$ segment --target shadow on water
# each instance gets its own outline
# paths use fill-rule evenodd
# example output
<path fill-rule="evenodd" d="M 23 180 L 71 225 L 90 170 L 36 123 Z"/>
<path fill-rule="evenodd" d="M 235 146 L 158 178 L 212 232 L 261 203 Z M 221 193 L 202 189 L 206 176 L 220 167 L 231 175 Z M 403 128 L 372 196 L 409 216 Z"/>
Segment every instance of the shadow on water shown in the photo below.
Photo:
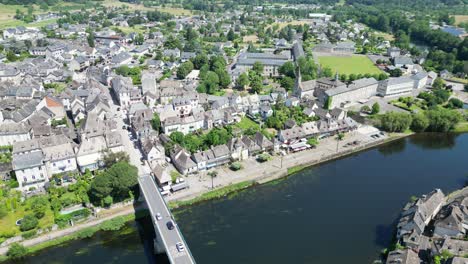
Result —
<path fill-rule="evenodd" d="M 405 140 L 397 140 L 381 146 L 377 148 L 378 152 L 385 156 L 396 154 L 404 151 L 405 150 L 407 141 Z"/>
<path fill-rule="evenodd" d="M 424 149 L 436 149 L 434 150 L 443 149 L 451 149 L 455 147 L 456 143 L 456 138 L 461 134 L 451 133 L 426 133 L 422 134 L 418 134 L 410 137 L 409 139 L 411 143 L 415 145 Z"/>
<path fill-rule="evenodd" d="M 389 246 L 394 239 L 396 230 L 396 227 L 398 222 L 398 218 L 395 218 L 392 222 L 391 224 L 387 225 L 380 224 L 376 226 L 375 231 L 375 241 L 374 241 L 377 246 L 384 248 Z"/>

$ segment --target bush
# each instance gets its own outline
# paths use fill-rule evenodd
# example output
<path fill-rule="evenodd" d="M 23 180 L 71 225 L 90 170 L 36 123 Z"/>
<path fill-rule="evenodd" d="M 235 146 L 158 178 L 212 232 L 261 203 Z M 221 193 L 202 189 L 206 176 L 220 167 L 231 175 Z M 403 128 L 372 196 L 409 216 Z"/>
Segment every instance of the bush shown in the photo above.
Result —
<path fill-rule="evenodd" d="M 234 171 L 238 171 L 238 170 L 242 169 L 242 165 L 238 162 L 235 162 L 230 165 L 230 169 Z"/>
<path fill-rule="evenodd" d="M 412 122 L 412 117 L 410 114 L 404 113 L 392 112 L 388 112 L 380 117 L 381 128 L 386 131 L 391 132 L 403 132 L 409 128 Z"/>
<path fill-rule="evenodd" d="M 86 218 L 91 214 L 89 209 L 85 208 L 70 213 L 68 214 L 60 215 L 56 216 L 55 221 L 55 222 L 58 226 L 62 228 L 68 225 L 69 221 L 72 220 L 77 220 L 81 219 Z"/>
<path fill-rule="evenodd" d="M 112 219 L 101 224 L 100 229 L 106 231 L 114 231 L 119 230 L 124 226 L 126 222 L 124 218 L 122 217 L 117 217 L 113 219 Z"/>
<path fill-rule="evenodd" d="M 9 258 L 14 259 L 18 259 L 22 258 L 28 253 L 28 249 L 22 245 L 18 243 L 12 243 L 8 250 L 6 254 Z"/>
<path fill-rule="evenodd" d="M 261 162 L 265 162 L 269 160 L 270 159 L 270 155 L 266 153 L 265 153 L 258 155 L 257 160 L 257 161 Z"/>
<path fill-rule="evenodd" d="M 21 235 L 23 238 L 28 239 L 36 235 L 37 231 L 36 233 L 36 230 L 31 230 L 29 231 L 23 232 Z"/>
<path fill-rule="evenodd" d="M 413 115 L 413 119 L 411 125 L 411 130 L 413 130 L 415 132 L 422 132 L 426 130 L 429 125 L 429 121 L 430 122 L 426 115 L 422 113 L 418 113 L 418 114 Z"/>
<path fill-rule="evenodd" d="M 22 231 L 26 231 L 31 230 L 37 227 L 38 223 L 38 220 L 36 216 L 31 214 L 27 215 L 21 220 L 20 230 Z"/>

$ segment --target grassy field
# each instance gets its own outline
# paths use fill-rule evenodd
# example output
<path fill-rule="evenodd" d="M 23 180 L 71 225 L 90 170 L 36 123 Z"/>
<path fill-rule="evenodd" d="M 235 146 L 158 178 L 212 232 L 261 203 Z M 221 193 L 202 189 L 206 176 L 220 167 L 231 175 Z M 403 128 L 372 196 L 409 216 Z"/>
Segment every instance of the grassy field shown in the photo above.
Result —
<path fill-rule="evenodd" d="M 260 128 L 259 124 L 255 123 L 254 121 L 247 117 L 244 117 L 239 123 L 235 124 L 235 127 L 237 127 L 243 130 L 244 131 L 249 129 L 250 128 L 254 129 L 259 130 Z"/>
<path fill-rule="evenodd" d="M 248 35 L 243 37 L 243 42 L 246 43 L 250 42 L 255 43 L 258 41 L 258 37 L 255 35 Z"/>
<path fill-rule="evenodd" d="M 297 25 L 303 25 L 308 23 L 306 21 L 294 20 L 293 21 L 287 22 L 274 23 L 274 24 L 267 27 L 267 28 L 271 27 L 275 25 L 277 25 L 279 26 L 279 30 L 280 30 L 288 25 L 296 26 Z"/>
<path fill-rule="evenodd" d="M 468 131 L 468 122 L 459 122 L 461 123 L 457 124 L 454 130 L 454 132 L 463 133 L 467 133 Z"/>
<path fill-rule="evenodd" d="M 333 72 L 337 72 L 340 74 L 364 74 L 368 73 L 373 74 L 378 74 L 382 72 L 372 63 L 370 59 L 365 56 L 357 55 L 353 55 L 351 56 L 325 56 L 319 57 L 319 61 L 322 66 L 331 68 Z"/>
<path fill-rule="evenodd" d="M 102 4 L 106 7 L 119 7 L 126 6 L 131 10 L 141 10 L 139 11 L 157 10 L 163 12 L 169 13 L 176 16 L 187 15 L 192 15 L 192 11 L 181 8 L 169 7 L 164 7 L 158 8 L 154 7 L 145 7 L 144 5 L 140 4 L 133 4 L 121 2 L 117 0 L 105 0 Z"/>
<path fill-rule="evenodd" d="M 454 15 L 455 19 L 455 24 L 457 25 L 463 22 L 468 22 L 468 15 Z"/>
<path fill-rule="evenodd" d="M 374 34 L 378 37 L 383 37 L 385 40 L 392 41 L 395 39 L 393 35 L 385 32 L 375 31 Z"/>
<path fill-rule="evenodd" d="M 16 221 L 22 218 L 27 214 L 29 213 L 27 209 L 25 207 L 21 206 L 14 212 L 8 213 L 5 217 L 0 220 L 0 234 L 4 234 L 9 233 L 19 234 L 20 232 L 19 226 L 16 226 Z M 49 208 L 46 212 L 45 216 L 43 218 L 39 219 L 39 225 L 37 226 L 41 227 L 52 226 L 54 223 L 54 217 L 53 213 Z"/>

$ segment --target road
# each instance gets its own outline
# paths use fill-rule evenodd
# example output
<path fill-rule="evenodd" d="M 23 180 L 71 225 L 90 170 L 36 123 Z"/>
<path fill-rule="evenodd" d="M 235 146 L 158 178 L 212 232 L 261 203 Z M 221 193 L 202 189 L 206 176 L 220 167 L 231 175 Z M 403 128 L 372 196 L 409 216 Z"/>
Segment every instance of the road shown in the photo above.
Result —
<path fill-rule="evenodd" d="M 154 181 L 150 175 L 146 174 L 139 177 L 139 183 L 152 217 L 155 228 L 156 235 L 160 237 L 165 246 L 167 255 L 171 263 L 176 264 L 193 264 L 195 262 L 184 239 L 180 230 L 176 224 L 165 202 L 160 194 Z M 180 253 L 177 249 L 175 244 L 182 241 L 186 249 Z M 167 224 L 170 220 L 177 226 L 172 230 L 168 230 Z M 162 218 L 161 220 L 157 220 L 155 216 L 159 212 Z"/>
<path fill-rule="evenodd" d="M 117 124 L 117 131 L 121 136 L 123 145 L 125 150 L 129 155 L 130 163 L 138 168 L 139 174 L 139 183 L 149 209 L 152 216 L 156 234 L 163 242 L 168 257 L 171 263 L 176 264 L 193 264 L 195 262 L 185 241 L 180 230 L 177 226 L 175 221 L 158 189 L 157 185 L 150 175 L 151 170 L 147 163 L 141 163 L 142 154 L 139 148 L 135 147 L 135 143 L 131 141 L 127 130 L 122 127 L 129 124 L 124 122 L 125 117 L 122 110 L 118 111 L 119 105 L 115 104 L 111 104 L 111 110 Z M 182 241 L 186 249 L 180 253 L 177 249 L 175 244 Z M 169 230 L 165 224 L 170 220 L 175 224 L 176 228 Z M 159 221 L 155 219 L 156 213 L 160 213 L 163 218 Z"/>

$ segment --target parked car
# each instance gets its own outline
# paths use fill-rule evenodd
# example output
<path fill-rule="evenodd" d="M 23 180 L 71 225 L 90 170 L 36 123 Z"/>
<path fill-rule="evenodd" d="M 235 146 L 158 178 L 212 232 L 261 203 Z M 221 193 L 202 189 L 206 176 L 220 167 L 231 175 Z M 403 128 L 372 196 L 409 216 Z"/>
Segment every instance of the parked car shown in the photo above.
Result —
<path fill-rule="evenodd" d="M 184 244 L 183 246 L 182 242 L 178 242 L 177 244 L 176 242 L 176 247 L 179 252 L 183 252 L 185 249 Z"/>
<path fill-rule="evenodd" d="M 175 226 L 174 225 L 172 221 L 168 221 L 166 224 L 166 225 L 169 230 L 173 230 Z"/>
<path fill-rule="evenodd" d="M 155 216 L 158 221 L 162 219 L 162 217 L 160 213 L 156 213 L 156 215 Z"/>

